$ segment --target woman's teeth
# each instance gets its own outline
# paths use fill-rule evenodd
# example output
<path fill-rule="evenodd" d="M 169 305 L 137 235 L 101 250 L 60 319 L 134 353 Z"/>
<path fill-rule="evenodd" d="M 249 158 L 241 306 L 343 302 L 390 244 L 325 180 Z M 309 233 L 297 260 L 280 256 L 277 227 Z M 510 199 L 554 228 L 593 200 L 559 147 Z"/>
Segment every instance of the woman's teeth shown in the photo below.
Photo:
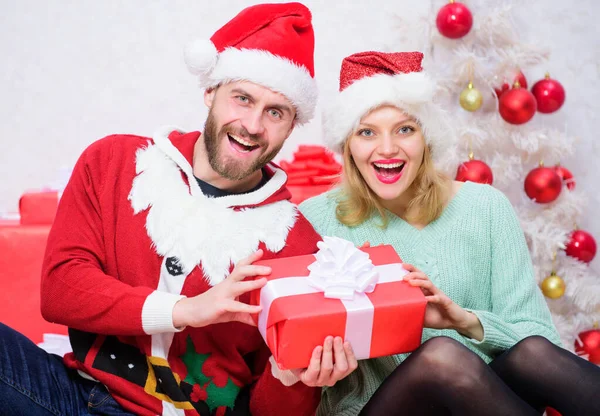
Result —
<path fill-rule="evenodd" d="M 374 166 L 381 169 L 393 169 L 403 167 L 404 163 L 405 162 L 399 162 L 401 163 L 384 164 L 378 163 L 374 163 Z"/>

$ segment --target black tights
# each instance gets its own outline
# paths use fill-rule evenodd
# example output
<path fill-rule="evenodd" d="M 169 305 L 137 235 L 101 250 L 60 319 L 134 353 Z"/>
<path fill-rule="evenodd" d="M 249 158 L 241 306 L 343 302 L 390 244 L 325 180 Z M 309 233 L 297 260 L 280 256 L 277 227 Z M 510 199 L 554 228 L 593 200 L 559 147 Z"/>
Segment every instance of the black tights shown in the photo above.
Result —
<path fill-rule="evenodd" d="M 361 416 L 396 415 L 481 415 L 496 416 L 541 415 L 547 405 L 552 407 L 565 416 L 600 415 L 600 368 L 553 344 L 542 337 L 534 336 L 523 340 L 488 365 L 469 349 L 451 338 L 437 337 L 429 340 L 413 353 L 387 378 L 361 412 Z"/>

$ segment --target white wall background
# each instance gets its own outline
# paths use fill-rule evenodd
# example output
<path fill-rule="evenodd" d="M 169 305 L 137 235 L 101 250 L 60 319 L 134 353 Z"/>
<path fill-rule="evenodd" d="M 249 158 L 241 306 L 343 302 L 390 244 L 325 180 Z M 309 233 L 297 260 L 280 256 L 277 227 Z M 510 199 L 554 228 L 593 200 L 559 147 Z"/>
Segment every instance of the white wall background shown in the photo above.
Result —
<path fill-rule="evenodd" d="M 97 139 L 112 133 L 129 133 L 149 135 L 161 124 L 174 124 L 188 130 L 202 129 L 206 111 L 194 77 L 188 74 L 182 59 L 183 44 L 196 37 L 207 37 L 244 7 L 257 2 L 249 0 L 149 0 L 47 0 L 0 0 L 0 208 L 0 212 L 16 210 L 19 195 L 26 189 L 38 188 L 60 181 L 60 168 L 72 166 L 83 149 Z M 600 39 L 600 1 L 580 0 L 569 5 L 565 0 L 523 1 L 516 20 L 525 42 L 540 42 L 550 47 L 552 54 L 548 67 L 526 72 L 531 82 L 541 77 L 547 69 L 567 90 L 567 102 L 555 120 L 580 138 L 576 158 L 561 162 L 575 174 L 578 188 L 589 193 L 589 207 L 578 225 L 588 230 L 600 241 L 599 195 L 600 151 L 598 132 L 600 54 L 597 45 Z M 316 73 L 323 102 L 337 89 L 339 65 L 343 57 L 355 51 L 390 48 L 396 14 L 419 17 L 446 4 L 443 0 L 304 0 L 312 11 L 316 37 Z M 320 116 L 311 123 L 295 131 L 282 151 L 281 158 L 289 158 L 299 143 L 321 143 Z M 497 0 L 464 0 L 475 7 L 497 7 Z"/>

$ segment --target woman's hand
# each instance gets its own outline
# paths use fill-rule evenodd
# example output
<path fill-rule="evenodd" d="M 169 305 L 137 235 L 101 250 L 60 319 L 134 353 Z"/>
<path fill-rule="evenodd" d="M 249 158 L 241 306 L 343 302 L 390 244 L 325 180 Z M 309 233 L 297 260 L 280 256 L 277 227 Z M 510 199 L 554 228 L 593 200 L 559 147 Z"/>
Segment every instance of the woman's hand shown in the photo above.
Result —
<path fill-rule="evenodd" d="M 424 323 L 424 327 L 436 329 L 453 329 L 465 336 L 478 340 L 482 340 L 484 333 L 482 325 L 476 315 L 467 311 L 452 301 L 447 295 L 434 285 L 428 277 L 422 272 L 412 265 L 408 264 L 403 264 L 403 268 L 409 272 L 404 278 L 411 286 L 415 286 L 420 288 L 425 296 L 427 304 Z"/>
<path fill-rule="evenodd" d="M 319 346 L 314 349 L 310 362 L 306 369 L 291 370 L 306 386 L 315 387 L 332 386 L 338 381 L 344 378 L 354 371 L 359 366 L 349 341 L 343 342 L 342 338 L 330 336 L 326 338 L 323 346 Z"/>

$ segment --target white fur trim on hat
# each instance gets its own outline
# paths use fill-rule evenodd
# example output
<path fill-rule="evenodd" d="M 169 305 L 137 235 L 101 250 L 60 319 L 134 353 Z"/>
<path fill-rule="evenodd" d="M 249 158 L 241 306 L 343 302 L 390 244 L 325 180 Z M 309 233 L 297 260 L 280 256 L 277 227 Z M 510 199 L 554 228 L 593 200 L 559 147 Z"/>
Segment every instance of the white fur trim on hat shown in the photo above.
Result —
<path fill-rule="evenodd" d="M 185 59 L 190 71 L 199 77 L 200 85 L 204 88 L 210 88 L 226 82 L 245 80 L 261 85 L 286 96 L 294 106 L 297 112 L 297 124 L 304 124 L 312 119 L 316 105 L 318 93 L 316 83 L 306 68 L 302 67 L 287 59 L 262 50 L 229 48 L 216 55 L 216 63 L 211 62 L 211 49 L 202 46 L 202 42 L 195 42 L 186 48 Z"/>
<path fill-rule="evenodd" d="M 434 81 L 423 72 L 413 72 L 411 73 L 402 73 L 395 75 L 379 74 L 357 80 L 340 92 L 323 114 L 324 138 L 325 144 L 335 152 L 342 153 L 345 140 L 357 127 L 362 117 L 375 108 L 387 104 L 395 106 L 419 121 L 423 129 L 423 133 L 428 144 L 432 145 L 433 152 L 438 152 L 447 135 L 451 134 L 447 114 L 434 100 L 436 85 Z"/>

